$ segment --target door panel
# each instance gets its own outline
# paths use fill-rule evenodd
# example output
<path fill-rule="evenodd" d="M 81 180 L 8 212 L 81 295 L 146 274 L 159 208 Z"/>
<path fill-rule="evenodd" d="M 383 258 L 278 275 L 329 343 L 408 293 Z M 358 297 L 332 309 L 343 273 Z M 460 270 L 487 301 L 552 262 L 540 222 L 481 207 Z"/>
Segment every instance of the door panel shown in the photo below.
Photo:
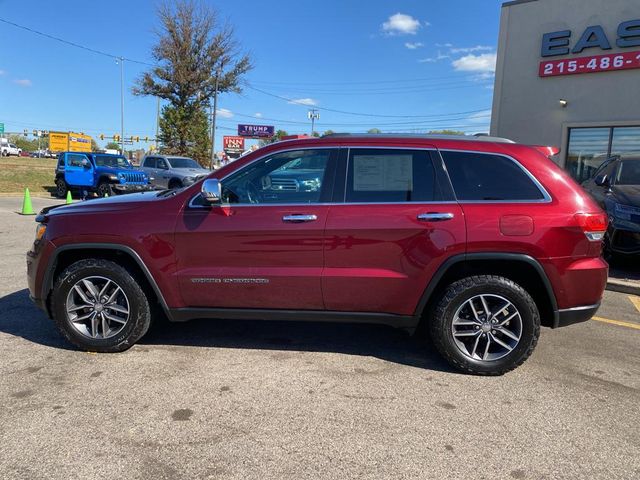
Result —
<path fill-rule="evenodd" d="M 435 150 L 421 149 L 350 148 L 347 154 L 342 155 L 341 182 L 345 191 L 339 192 L 345 203 L 331 206 L 325 230 L 325 265 L 322 284 L 325 305 L 328 310 L 390 313 L 408 315 L 413 313 L 432 276 L 446 258 L 465 251 L 466 229 L 462 210 L 454 198 L 439 156 L 435 155 Z"/>
<path fill-rule="evenodd" d="M 94 169 L 92 164 L 86 155 L 79 153 L 65 153 L 65 168 L 64 173 L 67 184 L 74 186 L 92 186 L 94 183 Z"/>
<path fill-rule="evenodd" d="M 249 205 L 236 206 L 232 205 L 209 208 L 191 208 L 184 211 L 176 229 L 176 243 L 178 263 L 177 275 L 185 305 L 191 307 L 282 309 L 300 309 L 319 310 L 323 308 L 321 289 L 321 275 L 323 259 L 323 230 L 329 206 L 316 205 L 289 207 L 285 206 Z M 316 216 L 314 221 L 286 221 L 282 219 L 293 215 Z"/>
<path fill-rule="evenodd" d="M 413 313 L 429 281 L 447 257 L 465 252 L 465 223 L 461 208 L 456 203 L 444 204 L 335 205 L 331 207 L 326 226 L 325 266 L 322 283 L 325 305 L 328 310 L 370 312 L 379 312 L 408 315 Z M 418 216 L 432 213 L 453 214 L 453 218 L 443 221 L 419 221 Z"/>

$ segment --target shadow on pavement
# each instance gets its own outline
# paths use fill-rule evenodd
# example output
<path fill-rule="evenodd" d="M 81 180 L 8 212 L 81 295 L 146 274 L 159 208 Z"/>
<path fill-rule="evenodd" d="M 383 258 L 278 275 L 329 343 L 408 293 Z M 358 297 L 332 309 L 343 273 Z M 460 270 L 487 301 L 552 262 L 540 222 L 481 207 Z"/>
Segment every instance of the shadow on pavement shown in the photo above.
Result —
<path fill-rule="evenodd" d="M 418 337 L 412 337 L 401 331 L 386 326 L 279 321 L 203 320 L 181 323 L 158 322 L 139 343 L 145 345 L 162 345 L 290 351 L 329 352 L 374 357 L 391 362 L 424 369 L 456 373 L 425 341 Z M 72 350 L 76 349 L 60 335 L 55 326 L 29 299 L 28 290 L 24 289 L 0 298 L 0 332 L 21 337 L 31 342 L 51 347 Z"/>
<path fill-rule="evenodd" d="M 58 331 L 53 322 L 30 301 L 27 289 L 23 289 L 0 298 L 0 332 L 23 338 L 31 342 L 47 346 L 69 350 L 74 350 L 75 348 L 67 342 Z"/>

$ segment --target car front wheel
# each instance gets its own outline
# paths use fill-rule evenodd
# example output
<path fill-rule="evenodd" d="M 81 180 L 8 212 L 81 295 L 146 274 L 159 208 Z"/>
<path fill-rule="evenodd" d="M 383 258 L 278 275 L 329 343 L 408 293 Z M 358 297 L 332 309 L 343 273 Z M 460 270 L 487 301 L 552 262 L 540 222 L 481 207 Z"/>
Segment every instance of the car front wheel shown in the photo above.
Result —
<path fill-rule="evenodd" d="M 56 181 L 56 194 L 57 198 L 65 198 L 67 193 L 68 187 L 65 180 L 62 178 L 58 178 Z"/>
<path fill-rule="evenodd" d="M 480 375 L 501 375 L 521 365 L 531 354 L 536 346 L 540 331 L 540 319 L 538 309 L 533 299 L 521 286 L 504 277 L 483 275 L 465 278 L 452 283 L 445 291 L 437 304 L 433 317 L 428 320 L 431 337 L 436 348 L 451 365 L 465 372 Z"/>
<path fill-rule="evenodd" d="M 64 270 L 57 279 L 52 294 L 52 309 L 54 320 L 62 334 L 73 344 L 84 350 L 96 352 L 119 352 L 128 349 L 148 331 L 151 322 L 150 307 L 146 294 L 133 276 L 125 268 L 111 261 L 100 259 L 84 259 L 73 264 Z"/>

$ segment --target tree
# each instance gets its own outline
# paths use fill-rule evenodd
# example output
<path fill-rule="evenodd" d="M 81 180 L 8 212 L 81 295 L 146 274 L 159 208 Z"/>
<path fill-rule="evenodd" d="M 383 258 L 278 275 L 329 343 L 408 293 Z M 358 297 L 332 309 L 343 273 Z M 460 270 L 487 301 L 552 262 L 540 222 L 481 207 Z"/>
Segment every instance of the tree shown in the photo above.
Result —
<path fill-rule="evenodd" d="M 368 134 L 379 134 L 383 132 L 380 129 L 376 128 L 372 128 L 367 131 Z"/>
<path fill-rule="evenodd" d="M 433 130 L 428 132 L 429 134 L 448 135 L 465 135 L 465 132 L 461 131 L 444 129 L 442 130 Z"/>
<path fill-rule="evenodd" d="M 286 131 L 282 130 L 277 130 L 274 136 L 270 137 L 271 138 L 261 139 L 260 141 L 260 145 L 261 147 L 281 140 L 283 136 L 284 137 L 289 135 Z"/>
<path fill-rule="evenodd" d="M 217 89 L 218 93 L 232 92 L 241 93 L 240 81 L 243 75 L 253 67 L 247 54 L 241 54 L 232 27 L 227 24 L 220 25 L 218 12 L 211 6 L 189 0 L 164 3 L 157 11 L 161 26 L 157 43 L 152 50 L 152 55 L 157 64 L 139 78 L 133 89 L 134 95 L 150 95 L 167 100 L 171 107 L 163 109 L 164 130 L 159 137 L 171 140 L 171 144 L 162 146 L 176 154 L 188 154 L 186 146 L 201 142 L 203 138 L 188 136 L 201 129 L 201 119 L 212 98 Z M 204 154 L 206 150 L 202 144 L 197 146 L 198 155 Z M 204 164 L 206 157 L 198 156 L 197 160 Z M 191 123 L 198 124 L 193 128 L 189 127 Z"/>
<path fill-rule="evenodd" d="M 323 134 L 323 136 L 325 136 L 330 135 L 335 133 L 334 131 L 329 129 L 330 130 L 326 130 Z"/>
<path fill-rule="evenodd" d="M 163 107 L 162 113 L 159 124 L 160 130 L 158 139 L 161 145 L 162 153 L 188 156 L 197 160 L 201 165 L 208 167 L 210 163 L 210 150 L 209 125 L 206 112 L 197 105 L 182 107 L 168 105 Z"/>
<path fill-rule="evenodd" d="M 120 151 L 120 146 L 117 142 L 111 141 L 105 145 L 105 149 L 110 150 L 116 150 Z"/>
<path fill-rule="evenodd" d="M 99 152 L 101 149 L 95 140 L 92 137 L 91 142 L 91 151 L 94 152 Z"/>

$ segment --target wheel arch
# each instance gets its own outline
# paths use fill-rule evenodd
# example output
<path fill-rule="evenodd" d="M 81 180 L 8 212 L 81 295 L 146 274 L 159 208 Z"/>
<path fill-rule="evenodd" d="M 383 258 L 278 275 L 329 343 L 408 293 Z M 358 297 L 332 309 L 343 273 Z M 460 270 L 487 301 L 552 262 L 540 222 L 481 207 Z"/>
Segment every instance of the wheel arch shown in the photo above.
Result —
<path fill-rule="evenodd" d="M 161 306 L 166 316 L 171 320 L 171 312 L 158 285 L 141 257 L 130 247 L 118 244 L 96 243 L 83 243 L 79 244 L 63 245 L 55 250 L 47 265 L 42 286 L 42 298 L 46 300 L 46 307 L 51 316 L 51 296 L 55 279 L 65 268 L 77 261 L 88 258 L 98 258 L 113 261 L 127 269 L 141 284 L 142 289 L 148 292 Z"/>
<path fill-rule="evenodd" d="M 542 326 L 556 328 L 559 323 L 559 314 L 556 297 L 551 284 L 541 264 L 531 256 L 525 254 L 505 253 L 487 253 L 462 254 L 450 258 L 441 265 L 425 290 L 414 313 L 419 322 L 419 327 L 422 327 L 427 315 L 432 309 L 437 300 L 446 287 L 455 281 L 468 276 L 489 274 L 502 276 L 515 282 L 524 288 L 533 298 L 540 312 Z"/>
<path fill-rule="evenodd" d="M 170 188 L 172 184 L 178 184 L 179 187 L 183 186 L 183 179 L 178 177 L 173 176 L 173 177 L 170 178 L 167 183 L 167 187 Z"/>

